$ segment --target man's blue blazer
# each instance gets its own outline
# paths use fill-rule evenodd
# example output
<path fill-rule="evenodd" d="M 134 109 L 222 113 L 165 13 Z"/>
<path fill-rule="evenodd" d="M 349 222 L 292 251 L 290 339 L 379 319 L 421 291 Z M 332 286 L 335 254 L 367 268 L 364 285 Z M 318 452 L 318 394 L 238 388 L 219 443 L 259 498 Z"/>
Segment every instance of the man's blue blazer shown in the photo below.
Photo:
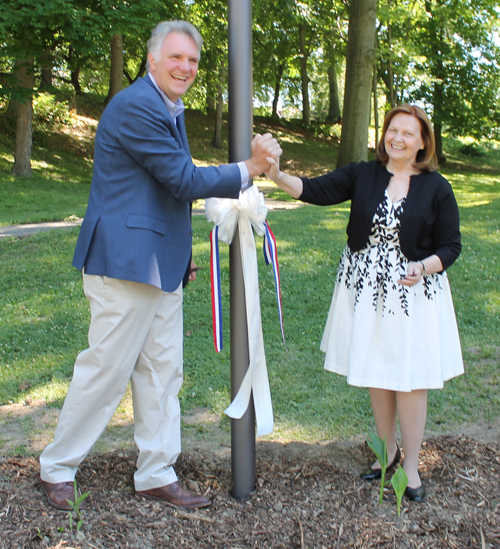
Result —
<path fill-rule="evenodd" d="M 192 242 L 190 203 L 197 199 L 211 197 L 237 198 L 241 187 L 240 169 L 235 163 L 216 167 L 197 168 L 192 162 L 182 113 L 175 124 L 148 75 L 120 92 L 112 99 L 102 114 L 96 134 L 93 177 L 88 205 L 75 250 L 73 265 L 87 274 L 103 276 L 149 284 L 168 292 L 176 289 L 184 278 L 189 267 Z"/>

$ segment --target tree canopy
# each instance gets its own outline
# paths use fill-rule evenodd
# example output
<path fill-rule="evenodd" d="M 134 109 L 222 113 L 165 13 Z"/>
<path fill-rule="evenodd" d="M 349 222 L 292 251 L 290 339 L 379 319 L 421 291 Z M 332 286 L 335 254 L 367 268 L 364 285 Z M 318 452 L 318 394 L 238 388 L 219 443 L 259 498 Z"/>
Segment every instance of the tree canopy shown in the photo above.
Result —
<path fill-rule="evenodd" d="M 362 40 L 374 33 L 372 68 L 349 65 L 350 38 L 349 17 L 366 0 L 253 0 L 254 58 L 254 105 L 258 113 L 296 119 L 305 125 L 343 122 L 343 126 L 355 127 L 360 118 L 375 120 L 393 105 L 404 102 L 414 102 L 424 106 L 431 116 L 438 140 L 438 153 L 443 157 L 441 138 L 443 134 L 497 139 L 500 126 L 500 48 L 498 39 L 500 0 L 389 0 L 378 2 L 376 16 L 355 40 Z M 106 98 L 144 74 L 146 69 L 146 43 L 152 29 L 160 20 L 187 19 L 199 28 L 205 43 L 197 82 L 186 98 L 188 106 L 221 115 L 227 93 L 227 2 L 223 0 L 177 0 L 166 3 L 155 0 L 45 0 L 0 0 L 0 96 L 12 112 L 19 108 L 29 117 L 30 98 L 44 90 L 66 89 L 78 94 L 94 92 Z M 350 108 L 349 104 L 359 84 L 350 84 L 351 73 L 375 94 L 375 113 L 368 94 L 364 92 L 361 106 Z M 343 129 L 342 140 L 347 144 L 354 130 Z"/>

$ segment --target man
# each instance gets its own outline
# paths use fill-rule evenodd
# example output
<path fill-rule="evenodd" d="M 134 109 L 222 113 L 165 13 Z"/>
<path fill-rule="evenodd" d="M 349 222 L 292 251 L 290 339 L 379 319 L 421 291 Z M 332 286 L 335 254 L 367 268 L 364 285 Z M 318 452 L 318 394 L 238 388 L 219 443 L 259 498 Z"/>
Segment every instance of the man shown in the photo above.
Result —
<path fill-rule="evenodd" d="M 181 97 L 195 80 L 202 42 L 201 36 L 193 26 L 183 21 L 161 22 L 154 30 L 148 44 L 149 74 L 115 96 L 102 115 L 96 135 L 94 169 L 88 207 L 76 247 L 73 265 L 83 271 L 84 289 L 90 305 L 89 347 L 77 357 L 73 378 L 59 419 L 54 441 L 41 455 L 41 486 L 50 504 L 57 509 L 70 510 L 67 500 L 75 498 L 73 484 L 77 469 L 109 422 L 130 380 L 133 394 L 135 437 L 139 454 L 134 481 L 137 494 L 186 508 L 205 507 L 211 503 L 208 498 L 186 490 L 180 485 L 173 467 L 180 452 L 180 409 L 177 395 L 182 383 L 183 341 L 182 312 L 182 290 L 187 281 L 196 277 L 191 256 L 191 231 L 190 203 L 196 199 L 214 196 L 236 198 L 249 179 L 264 172 L 269 166 L 266 157 L 278 157 L 282 151 L 271 135 L 256 136 L 252 142 L 252 158 L 243 162 L 216 167 L 196 168 L 192 163 L 185 129 Z"/>

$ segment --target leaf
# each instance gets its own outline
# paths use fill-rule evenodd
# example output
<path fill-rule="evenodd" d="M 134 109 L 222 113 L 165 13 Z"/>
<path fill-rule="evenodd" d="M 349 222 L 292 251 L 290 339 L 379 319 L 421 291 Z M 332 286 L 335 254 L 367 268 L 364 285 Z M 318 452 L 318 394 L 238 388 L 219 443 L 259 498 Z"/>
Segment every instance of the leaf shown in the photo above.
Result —
<path fill-rule="evenodd" d="M 371 448 L 378 460 L 383 470 L 387 468 L 388 462 L 388 458 L 387 449 L 385 441 L 381 439 L 377 434 L 370 433 L 367 442 L 368 446 Z"/>
<path fill-rule="evenodd" d="M 386 442 L 377 435 L 370 433 L 367 442 L 369 446 L 375 454 L 381 466 L 381 478 L 379 496 L 379 503 L 381 504 L 383 501 L 383 491 L 385 484 L 385 476 L 388 463 L 388 458 Z"/>
<path fill-rule="evenodd" d="M 408 478 L 405 472 L 401 466 L 399 466 L 390 481 L 395 491 L 397 499 L 397 510 L 398 516 L 400 516 L 401 504 L 402 499 L 405 491 L 408 484 Z"/>

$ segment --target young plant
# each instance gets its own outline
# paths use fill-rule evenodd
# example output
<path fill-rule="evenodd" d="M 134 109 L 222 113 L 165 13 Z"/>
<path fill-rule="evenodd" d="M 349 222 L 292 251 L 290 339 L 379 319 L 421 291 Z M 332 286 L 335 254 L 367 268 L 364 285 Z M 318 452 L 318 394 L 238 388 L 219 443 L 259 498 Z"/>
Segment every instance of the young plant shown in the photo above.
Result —
<path fill-rule="evenodd" d="M 370 433 L 367 442 L 368 446 L 371 448 L 379 462 L 381 467 L 381 477 L 379 497 L 379 503 L 381 504 L 383 501 L 383 491 L 385 484 L 385 476 L 388 464 L 388 456 L 386 442 L 377 435 Z"/>
<path fill-rule="evenodd" d="M 400 517 L 401 507 L 401 502 L 407 486 L 408 484 L 408 478 L 405 472 L 401 466 L 399 466 L 396 472 L 391 478 L 391 483 L 393 487 L 396 494 L 397 500 L 397 513 Z"/>
<path fill-rule="evenodd" d="M 70 533 L 73 529 L 73 519 L 76 518 L 77 522 L 76 527 L 78 533 L 83 523 L 83 518 L 81 517 L 80 506 L 83 501 L 88 497 L 90 493 L 86 491 L 83 495 L 78 496 L 77 484 L 75 479 L 74 486 L 74 501 L 66 500 L 72 509 L 72 511 L 68 511 L 68 515 L 69 527 Z M 75 513 L 75 517 L 73 517 L 73 513 Z"/>

